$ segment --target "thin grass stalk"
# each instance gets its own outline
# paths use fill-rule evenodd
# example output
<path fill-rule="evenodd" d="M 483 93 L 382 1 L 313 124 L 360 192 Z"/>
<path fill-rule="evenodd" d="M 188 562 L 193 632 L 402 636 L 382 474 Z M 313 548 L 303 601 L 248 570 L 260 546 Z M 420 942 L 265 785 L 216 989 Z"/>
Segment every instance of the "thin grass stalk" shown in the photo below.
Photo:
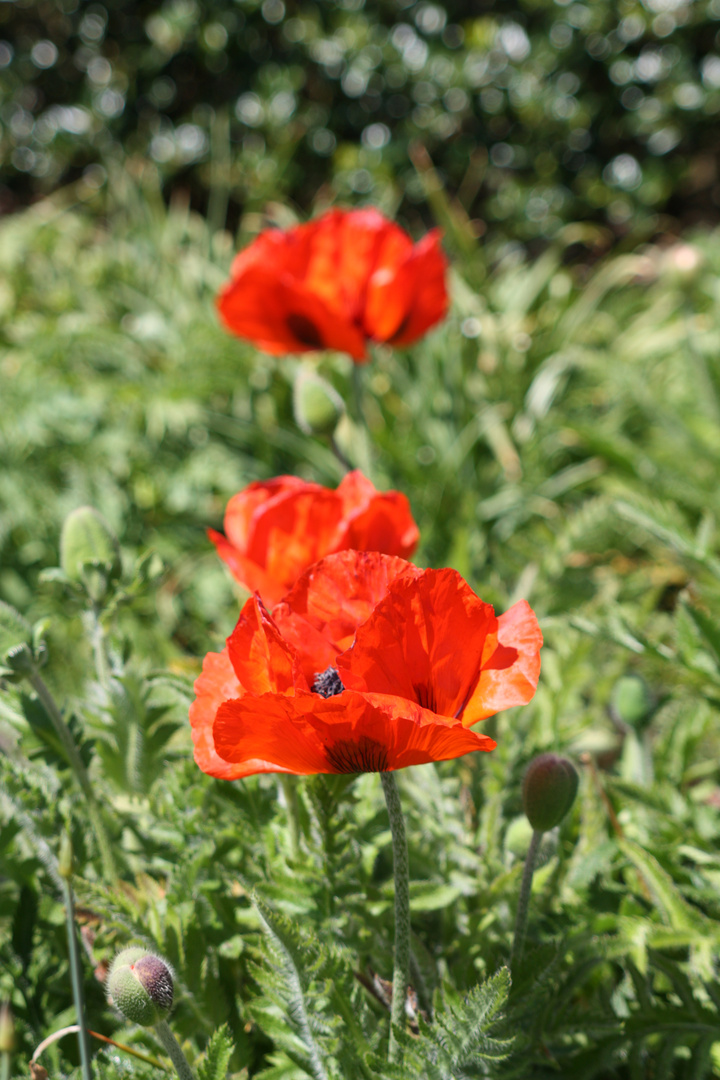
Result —
<path fill-rule="evenodd" d="M 93 1080 L 87 1023 L 86 1023 L 80 955 L 75 926 L 73 894 L 69 876 L 62 875 L 62 884 L 66 913 L 66 923 L 73 997 L 77 1014 L 78 1028 L 78 1040 L 83 1080 Z"/>
<path fill-rule="evenodd" d="M 382 772 L 380 776 L 389 817 L 393 844 L 395 939 L 392 1000 L 391 1007 L 391 1025 L 388 1058 L 391 1063 L 400 1060 L 401 1052 L 393 1028 L 404 1026 L 407 990 L 409 978 L 410 946 L 409 868 L 406 832 L 397 783 L 393 772 Z"/>

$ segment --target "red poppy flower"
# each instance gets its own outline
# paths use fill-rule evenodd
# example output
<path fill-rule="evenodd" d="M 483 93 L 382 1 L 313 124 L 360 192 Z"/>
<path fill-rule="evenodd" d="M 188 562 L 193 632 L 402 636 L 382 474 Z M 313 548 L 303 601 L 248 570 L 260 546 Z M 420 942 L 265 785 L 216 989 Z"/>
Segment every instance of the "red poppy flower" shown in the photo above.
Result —
<path fill-rule="evenodd" d="M 415 549 L 419 536 L 406 496 L 396 491 L 380 493 L 358 470 L 347 474 L 335 491 L 291 476 L 282 476 L 266 482 L 255 482 L 229 500 L 224 519 L 225 535 L 208 529 L 208 535 L 238 582 L 249 590 L 259 592 L 266 604 L 272 606 L 283 596 L 306 568 L 328 554 L 350 548 L 379 551 L 390 555 L 409 556 Z"/>
<path fill-rule="evenodd" d="M 315 220 L 285 231 L 274 229 L 263 232 L 234 259 L 230 281 L 220 292 L 217 303 L 220 316 L 229 330 L 271 354 L 301 353 L 314 350 L 333 349 L 347 352 L 356 362 L 367 360 L 367 341 L 404 345 L 414 341 L 445 316 L 448 304 L 445 282 L 446 263 L 437 229 L 432 231 L 415 246 L 405 232 L 372 208 L 348 211 L 334 209 Z"/>
<path fill-rule="evenodd" d="M 206 656 L 190 713 L 197 765 L 208 774 L 230 780 L 262 772 L 287 772 L 297 774 L 385 771 L 495 748 L 493 739 L 470 730 L 470 726 L 504 708 L 527 703 L 533 697 L 539 676 L 542 636 L 534 614 L 523 600 L 498 618 L 454 570 L 420 570 L 403 560 L 373 552 L 346 551 L 330 556 L 307 570 L 270 616 L 256 597 L 247 602 L 223 652 Z"/>

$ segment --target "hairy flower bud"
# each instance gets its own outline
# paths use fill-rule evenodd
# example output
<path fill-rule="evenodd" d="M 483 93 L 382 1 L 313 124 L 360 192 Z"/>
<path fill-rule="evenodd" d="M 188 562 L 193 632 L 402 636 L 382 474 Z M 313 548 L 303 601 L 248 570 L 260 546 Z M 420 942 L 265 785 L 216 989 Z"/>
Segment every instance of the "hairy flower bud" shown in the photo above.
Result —
<path fill-rule="evenodd" d="M 299 428 L 307 435 L 328 436 L 333 434 L 345 410 L 343 400 L 331 385 L 313 371 L 301 368 L 295 379 L 293 397 L 294 415 Z"/>
<path fill-rule="evenodd" d="M 112 1003 L 131 1021 L 141 1026 L 152 1026 L 165 1019 L 171 1010 L 173 1001 L 173 973 L 169 964 L 163 959 L 138 946 L 122 950 L 115 958 L 108 973 L 107 986 Z"/>
<path fill-rule="evenodd" d="M 63 572 L 70 581 L 82 583 L 93 600 L 98 601 L 104 597 L 109 583 L 117 581 L 121 572 L 120 548 L 116 537 L 102 515 L 91 506 L 83 506 L 72 512 L 63 523 L 60 542 L 60 562 Z"/>
<path fill-rule="evenodd" d="M 530 764 L 525 775 L 522 792 L 523 808 L 533 830 L 540 832 L 548 831 L 558 825 L 572 806 L 576 796 L 578 785 L 578 775 L 574 767 L 567 759 L 548 753 L 535 758 Z"/>

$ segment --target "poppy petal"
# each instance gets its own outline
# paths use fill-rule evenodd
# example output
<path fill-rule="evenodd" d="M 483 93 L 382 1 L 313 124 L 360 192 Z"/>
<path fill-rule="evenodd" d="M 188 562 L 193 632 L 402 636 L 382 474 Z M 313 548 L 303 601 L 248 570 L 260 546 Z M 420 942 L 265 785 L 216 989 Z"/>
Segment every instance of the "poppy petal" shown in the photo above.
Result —
<path fill-rule="evenodd" d="M 256 596 L 246 602 L 237 624 L 227 641 L 229 657 L 239 682 L 243 689 L 249 694 L 260 695 L 271 693 L 291 696 L 298 689 L 309 690 L 300 670 L 295 651 L 282 637 L 272 618 Z"/>
<path fill-rule="evenodd" d="M 257 518 L 249 545 L 248 555 L 263 567 L 270 580 L 276 584 L 272 597 L 261 594 L 271 605 L 281 599 L 303 571 L 330 551 L 335 550 L 342 517 L 342 502 L 335 491 L 316 485 L 305 484 L 302 489 L 290 491 L 272 504 L 268 512 Z"/>
<path fill-rule="evenodd" d="M 490 656 L 486 656 L 476 685 L 461 716 L 463 724 L 468 726 L 507 708 L 527 704 L 532 698 L 536 690 L 540 672 L 540 649 L 543 643 L 543 637 L 536 617 L 526 600 L 521 600 L 498 618 L 495 646 Z M 490 637 L 487 644 L 491 646 Z"/>
<path fill-rule="evenodd" d="M 258 772 L 273 771 L 265 767 L 271 763 L 260 760 L 248 760 L 240 764 L 232 764 L 222 759 L 216 751 L 213 738 L 213 727 L 218 709 L 226 700 L 238 697 L 243 692 L 230 661 L 227 648 L 220 653 L 208 653 L 203 662 L 203 669 L 194 686 L 196 697 L 190 708 L 189 714 L 194 746 L 194 759 L 201 770 L 209 775 L 226 780 L 235 780 Z"/>
<path fill-rule="evenodd" d="M 460 716 L 478 680 L 487 637 L 497 632 L 497 621 L 492 607 L 479 599 L 455 570 L 427 570 L 415 578 L 400 578 L 391 584 L 388 593 L 357 632 L 354 645 L 338 659 L 336 666 L 341 680 L 348 689 L 394 695 L 413 701 L 441 716 L 455 718 Z"/>
<path fill-rule="evenodd" d="M 227 328 L 237 335 L 251 341 L 264 351 L 274 355 L 331 349 L 347 352 L 356 360 L 365 360 L 366 350 L 362 332 L 339 312 L 329 309 L 321 298 L 309 291 L 304 284 L 283 273 L 282 265 L 260 265 L 256 263 L 246 272 L 230 281 L 220 292 L 217 302 L 218 311 Z"/>
<path fill-rule="evenodd" d="M 344 773 L 392 770 L 435 760 L 445 760 L 478 750 L 492 750 L 495 745 L 493 740 L 464 728 L 461 724 L 419 723 L 406 713 L 407 702 L 367 698 L 363 695 L 346 692 L 326 699 L 304 694 L 293 698 L 268 695 L 258 698 L 248 696 L 224 703 L 218 711 L 214 727 L 214 738 L 217 751 L 224 760 L 242 766 L 251 761 L 274 762 L 278 769 L 302 775 L 318 773 Z M 415 713 L 424 712 L 415 706 Z"/>
<path fill-rule="evenodd" d="M 419 569 L 399 558 L 372 551 L 368 552 L 349 550 L 330 555 L 305 571 L 283 601 L 273 610 L 273 618 L 282 636 L 297 651 L 307 682 L 312 685 L 313 675 L 335 665 L 336 657 L 351 645 L 357 629 L 370 615 L 388 591 L 390 584 L 398 577 L 421 575 Z"/>
<path fill-rule="evenodd" d="M 342 518 L 342 501 L 337 492 L 294 478 L 281 477 L 282 484 L 271 483 L 254 485 L 230 499 L 225 517 L 226 538 L 212 530 L 208 533 L 220 555 L 240 584 L 250 591 L 258 591 L 266 603 L 272 606 L 282 598 L 304 569 L 335 548 Z"/>
<path fill-rule="evenodd" d="M 410 344 L 447 314 L 448 299 L 445 281 L 447 262 L 441 248 L 439 230 L 434 230 L 409 252 L 403 262 L 392 270 L 384 268 L 378 270 L 371 280 L 368 290 L 365 323 L 367 333 L 376 340 L 398 345 Z"/>
<path fill-rule="evenodd" d="M 257 518 L 276 504 L 278 500 L 294 491 L 306 489 L 307 484 L 299 478 L 291 475 L 283 475 L 267 481 L 254 481 L 242 491 L 231 497 L 227 505 L 224 517 L 224 527 L 227 538 L 241 553 L 247 553 Z"/>
<path fill-rule="evenodd" d="M 236 581 L 249 592 L 257 592 L 271 605 L 285 593 L 286 585 L 275 582 L 262 568 L 242 554 L 221 534 L 209 528 L 206 533 L 215 546 L 218 555 L 225 563 Z"/>

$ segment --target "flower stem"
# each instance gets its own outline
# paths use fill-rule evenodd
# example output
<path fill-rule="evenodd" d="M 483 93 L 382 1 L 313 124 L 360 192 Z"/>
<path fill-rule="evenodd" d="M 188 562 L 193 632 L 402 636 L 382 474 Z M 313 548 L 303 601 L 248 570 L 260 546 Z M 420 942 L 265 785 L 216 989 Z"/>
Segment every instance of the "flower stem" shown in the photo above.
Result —
<path fill-rule="evenodd" d="M 195 1080 L 194 1074 L 180 1046 L 172 1032 L 166 1020 L 161 1020 L 155 1026 L 155 1030 L 173 1064 L 179 1080 Z"/>
<path fill-rule="evenodd" d="M 394 910 L 395 918 L 395 939 L 391 1025 L 388 1057 L 390 1062 L 398 1062 L 401 1052 L 392 1027 L 404 1025 L 410 955 L 409 863 L 405 825 L 396 780 L 393 772 L 382 772 L 380 776 L 389 817 L 393 843 L 393 857 L 395 900 Z"/>
<path fill-rule="evenodd" d="M 65 722 L 58 706 L 44 681 L 35 669 L 27 677 L 43 706 L 61 743 L 71 767 L 88 804 L 88 813 L 97 841 L 106 880 L 114 883 L 117 879 L 117 871 L 111 845 L 93 789 L 84 763 L 69 728 Z"/>
<path fill-rule="evenodd" d="M 0 1055 L 0 1080 L 11 1080 L 11 1056 L 9 1052 L 3 1051 Z"/>
<path fill-rule="evenodd" d="M 87 1026 L 85 1012 L 82 979 L 82 971 L 75 924 L 73 895 L 69 877 L 63 876 L 62 881 L 66 913 L 66 919 L 72 988 L 78 1023 L 78 1041 L 80 1054 L 82 1075 L 83 1080 L 93 1080 Z"/>
<path fill-rule="evenodd" d="M 522 956 L 527 926 L 529 902 L 535 865 L 543 833 L 534 829 L 526 857 L 517 908 L 515 930 L 510 962 L 510 971 L 514 971 Z"/>

